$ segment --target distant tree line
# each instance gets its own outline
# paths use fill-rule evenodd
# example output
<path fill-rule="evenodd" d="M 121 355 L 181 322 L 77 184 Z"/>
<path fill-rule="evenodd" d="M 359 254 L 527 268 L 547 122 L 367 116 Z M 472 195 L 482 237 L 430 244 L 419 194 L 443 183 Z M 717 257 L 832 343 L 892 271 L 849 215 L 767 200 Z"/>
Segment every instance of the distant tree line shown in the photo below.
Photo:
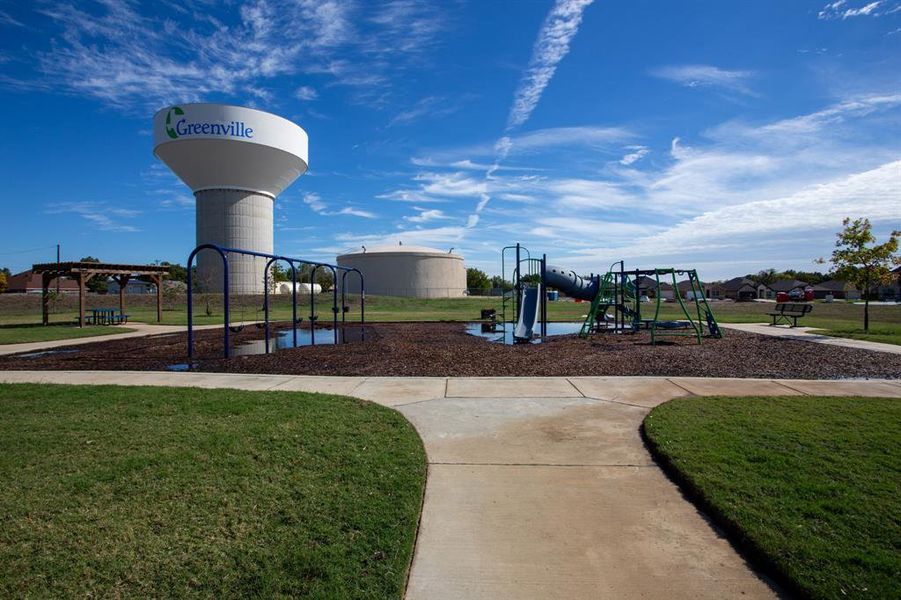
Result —
<path fill-rule="evenodd" d="M 777 281 L 786 280 L 797 280 L 816 285 L 834 278 L 834 273 L 824 273 L 817 271 L 802 271 L 790 269 L 781 271 L 772 268 L 759 271 L 753 274 L 747 274 L 745 277 L 755 282 L 755 283 L 769 286 Z"/>

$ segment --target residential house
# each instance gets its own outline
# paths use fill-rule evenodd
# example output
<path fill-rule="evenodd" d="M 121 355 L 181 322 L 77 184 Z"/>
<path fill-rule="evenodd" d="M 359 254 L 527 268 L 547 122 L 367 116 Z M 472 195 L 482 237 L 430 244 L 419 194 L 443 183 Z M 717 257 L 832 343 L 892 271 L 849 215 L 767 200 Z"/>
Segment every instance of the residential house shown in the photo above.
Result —
<path fill-rule="evenodd" d="M 711 299 L 722 299 L 723 290 L 721 284 L 714 284 L 699 282 L 701 291 L 704 297 Z M 677 283 L 681 297 L 691 300 L 693 299 L 692 286 L 690 280 L 684 280 Z"/>
<path fill-rule="evenodd" d="M 768 286 L 774 293 L 786 293 L 793 297 L 798 296 L 803 298 L 805 291 L 805 289 L 811 287 L 809 283 L 798 280 L 777 280 Z"/>
<path fill-rule="evenodd" d="M 8 277 L 8 286 L 7 293 L 26 293 L 41 294 L 43 290 L 42 285 L 42 275 L 33 273 L 30 269 Z M 50 290 L 55 291 L 58 285 L 61 292 L 66 293 L 78 293 L 78 283 L 72 280 L 60 278 L 61 279 L 51 281 Z"/>
<path fill-rule="evenodd" d="M 814 296 L 815 299 L 824 299 L 830 295 L 835 299 L 848 300 L 859 300 L 861 297 L 861 292 L 852 284 L 846 281 L 832 279 L 813 286 Z"/>
<path fill-rule="evenodd" d="M 736 277 L 720 284 L 719 288 L 721 289 L 724 298 L 739 301 L 749 301 L 760 298 L 768 298 L 770 295 L 770 290 L 767 286 L 757 283 L 746 277 Z"/>
<path fill-rule="evenodd" d="M 130 295 L 135 294 L 155 294 L 156 290 L 155 285 L 151 283 L 136 279 L 130 279 L 126 285 L 125 289 L 125 293 Z M 109 294 L 119 294 L 119 284 L 114 279 L 109 280 L 107 289 Z"/>

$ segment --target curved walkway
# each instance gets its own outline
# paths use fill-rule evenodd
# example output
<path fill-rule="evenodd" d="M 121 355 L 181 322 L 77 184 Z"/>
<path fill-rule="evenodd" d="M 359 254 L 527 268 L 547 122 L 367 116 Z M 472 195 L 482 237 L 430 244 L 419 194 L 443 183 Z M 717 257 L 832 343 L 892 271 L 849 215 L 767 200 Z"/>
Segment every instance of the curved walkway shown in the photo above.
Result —
<path fill-rule="evenodd" d="M 768 336 L 807 342 L 897 354 L 901 354 L 901 345 L 838 337 L 814 333 L 823 329 L 803 326 L 791 327 L 784 325 L 778 325 L 774 326 L 766 323 L 720 323 L 720 326 L 726 329 L 733 329 Z"/>
<path fill-rule="evenodd" d="M 691 395 L 853 395 L 901 397 L 901 382 L 892 380 L 824 381 L 681 378 L 383 378 L 80 371 L 76 372 L 0 372 L 0 382 L 27 382 L 177 386 L 320 392 L 350 395 L 396 408 L 416 426 L 427 448 L 429 471 L 425 501 L 407 593 L 408 599 L 481 598 L 490 599 L 569 598 L 772 598 L 779 592 L 760 578 L 655 465 L 640 439 L 638 428 L 650 408 L 675 397 Z"/>
<path fill-rule="evenodd" d="M 124 326 L 131 331 L 120 333 L 113 333 L 105 335 L 21 343 L 13 344 L 0 344 L 0 356 L 25 352 L 34 352 L 69 346 L 88 344 L 98 342 L 149 336 L 182 333 L 186 332 L 187 325 L 167 325 L 149 324 L 138 322 L 131 322 Z M 193 328 L 197 331 L 207 329 L 221 329 L 223 325 L 198 325 Z M 248 326 L 258 321 L 247 321 Z"/>

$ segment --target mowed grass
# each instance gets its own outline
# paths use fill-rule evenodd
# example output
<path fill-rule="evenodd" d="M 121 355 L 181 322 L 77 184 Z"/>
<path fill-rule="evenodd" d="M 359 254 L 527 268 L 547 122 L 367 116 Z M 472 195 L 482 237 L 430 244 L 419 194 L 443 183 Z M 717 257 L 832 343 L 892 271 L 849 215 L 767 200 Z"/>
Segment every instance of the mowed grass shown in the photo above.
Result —
<path fill-rule="evenodd" d="M 470 297 L 447 299 L 425 299 L 379 296 L 368 296 L 366 300 L 366 319 L 372 322 L 403 321 L 470 321 L 479 319 L 481 309 L 496 309 L 501 316 L 502 302 L 500 297 Z M 901 334 L 901 306 L 875 305 L 870 307 L 872 332 L 868 335 L 860 332 L 863 322 L 863 305 L 816 302 L 811 314 L 799 320 L 799 324 L 821 329 L 823 333 L 848 336 L 897 344 Z M 771 319 L 766 313 L 773 310 L 774 304 L 751 302 L 714 302 L 710 305 L 716 317 L 721 323 L 768 323 Z M 40 323 L 40 298 L 17 298 L 15 303 L 3 302 L 8 299 L 0 295 L 0 325 L 27 325 Z M 194 307 L 194 323 L 198 325 L 222 324 L 223 312 L 221 295 L 197 295 Z M 262 297 L 234 297 L 231 301 L 231 321 L 235 323 L 263 320 Z M 581 321 L 591 308 L 588 302 L 556 301 L 548 303 L 548 318 L 553 321 Z M 156 306 L 146 297 L 130 298 L 127 311 L 131 320 L 151 324 L 156 323 Z M 187 312 L 184 298 L 166 301 L 162 324 L 181 325 L 187 324 Z M 270 317 L 273 321 L 289 321 L 292 315 L 289 296 L 273 296 Z M 70 298 L 65 298 L 65 303 L 55 307 L 50 321 L 69 324 L 77 311 Z M 316 298 L 316 314 L 323 325 L 331 320 L 332 294 L 326 293 Z M 666 320 L 685 318 L 677 303 L 663 303 L 660 318 Z M 355 321 L 360 319 L 359 297 L 349 297 L 351 310 L 346 314 L 346 320 Z M 299 299 L 298 316 L 307 320 L 310 314 L 309 298 L 305 295 Z M 109 305 L 109 297 L 93 296 L 88 298 L 88 307 Z M 654 315 L 655 303 L 642 303 L 642 317 L 650 318 Z M 513 319 L 513 303 L 507 302 L 507 318 Z"/>
<path fill-rule="evenodd" d="M 901 399 L 806 397 L 728 398 L 680 398 L 653 409 L 644 422 L 644 432 L 657 457 L 699 503 L 722 525 L 801 594 L 813 598 L 901 598 L 901 496 L 898 488 L 901 475 Z"/>
<path fill-rule="evenodd" d="M 32 385 L 3 385 L 0 394 L 0 597 L 210 597 L 401 598 L 411 557 L 426 472 L 423 446 L 413 428 L 400 414 L 380 406 L 340 396 L 220 390 Z"/>
<path fill-rule="evenodd" d="M 24 325 L 0 325 L 0 345 L 70 339 L 86 337 L 126 333 L 135 330 L 118 326 L 90 326 L 82 328 L 69 324 L 53 324 L 49 326 L 26 324 Z"/>

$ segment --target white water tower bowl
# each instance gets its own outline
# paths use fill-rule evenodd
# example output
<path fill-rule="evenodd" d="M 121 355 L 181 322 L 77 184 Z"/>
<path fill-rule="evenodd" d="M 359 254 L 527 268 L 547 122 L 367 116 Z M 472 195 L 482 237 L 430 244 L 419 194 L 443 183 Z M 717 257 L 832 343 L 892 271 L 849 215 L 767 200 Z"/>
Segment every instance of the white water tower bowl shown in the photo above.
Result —
<path fill-rule="evenodd" d="M 273 253 L 273 211 L 275 198 L 308 169 L 308 135 L 296 124 L 276 115 L 250 108 L 220 104 L 194 103 L 174 105 L 161 110 L 154 115 L 154 154 L 172 170 L 194 193 L 196 200 L 196 244 L 211 243 L 226 247 Z M 265 259 L 247 256 L 229 255 L 229 291 L 236 294 L 262 294 Z M 223 277 L 220 258 L 214 251 L 199 252 L 197 260 L 197 281 L 200 291 L 221 291 Z"/>

